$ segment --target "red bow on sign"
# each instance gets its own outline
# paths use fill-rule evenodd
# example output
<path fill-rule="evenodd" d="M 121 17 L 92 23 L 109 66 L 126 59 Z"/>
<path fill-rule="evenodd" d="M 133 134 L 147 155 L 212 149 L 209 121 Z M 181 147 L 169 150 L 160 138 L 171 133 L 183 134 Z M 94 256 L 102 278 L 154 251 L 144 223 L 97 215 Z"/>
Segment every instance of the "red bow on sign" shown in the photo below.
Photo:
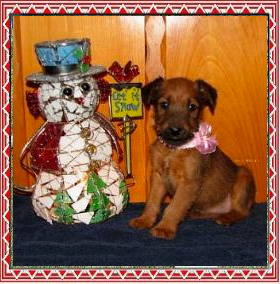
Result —
<path fill-rule="evenodd" d="M 115 63 L 114 61 L 110 67 L 109 66 L 108 73 L 119 83 L 128 83 L 132 81 L 136 76 L 140 74 L 138 65 L 132 65 L 132 62 L 130 61 L 126 64 L 124 68 L 121 67 L 119 63 L 115 61 Z"/>

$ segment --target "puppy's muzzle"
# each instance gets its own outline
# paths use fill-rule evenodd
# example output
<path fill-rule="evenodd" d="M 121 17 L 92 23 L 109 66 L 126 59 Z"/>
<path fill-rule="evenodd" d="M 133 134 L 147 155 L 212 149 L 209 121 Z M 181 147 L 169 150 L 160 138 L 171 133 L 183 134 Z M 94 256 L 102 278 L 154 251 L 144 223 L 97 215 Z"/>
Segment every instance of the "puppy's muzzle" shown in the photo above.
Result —
<path fill-rule="evenodd" d="M 182 129 L 178 127 L 172 127 L 168 129 L 168 131 L 170 135 L 171 138 L 176 139 L 179 137 L 180 137 L 181 133 L 182 133 Z"/>
<path fill-rule="evenodd" d="M 180 127 L 173 126 L 168 128 L 163 132 L 162 137 L 166 142 L 172 145 L 179 145 L 185 143 L 191 139 L 192 139 L 194 135 L 188 131 Z"/>

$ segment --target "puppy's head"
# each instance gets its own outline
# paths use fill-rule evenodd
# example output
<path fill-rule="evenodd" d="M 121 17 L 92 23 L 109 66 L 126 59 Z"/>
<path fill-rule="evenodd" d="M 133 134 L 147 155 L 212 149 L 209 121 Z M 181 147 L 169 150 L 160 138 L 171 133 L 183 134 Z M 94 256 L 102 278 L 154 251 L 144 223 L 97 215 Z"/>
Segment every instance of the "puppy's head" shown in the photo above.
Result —
<path fill-rule="evenodd" d="M 155 111 L 155 119 L 157 135 L 167 143 L 172 146 L 179 146 L 189 141 L 193 136 L 194 132 L 198 131 L 202 110 L 206 107 L 208 107 L 213 115 L 217 100 L 217 93 L 215 89 L 203 80 L 191 81 L 185 78 L 176 78 L 165 80 L 160 77 L 142 88 L 143 103 L 148 107 L 153 104 Z"/>

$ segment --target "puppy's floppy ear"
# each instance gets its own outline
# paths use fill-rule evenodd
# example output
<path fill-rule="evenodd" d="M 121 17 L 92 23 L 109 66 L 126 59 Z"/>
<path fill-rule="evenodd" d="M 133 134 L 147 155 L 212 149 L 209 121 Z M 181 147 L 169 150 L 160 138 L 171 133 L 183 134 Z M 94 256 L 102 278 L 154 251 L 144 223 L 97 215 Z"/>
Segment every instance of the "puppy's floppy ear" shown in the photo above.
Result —
<path fill-rule="evenodd" d="M 203 105 L 208 106 L 212 114 L 214 114 L 215 106 L 216 108 L 217 98 L 217 90 L 203 80 L 196 80 L 195 83 L 195 88 L 198 93 L 197 98 L 198 96 L 198 99 Z"/>
<path fill-rule="evenodd" d="M 165 80 L 161 77 L 160 77 L 145 85 L 142 89 L 142 94 L 143 102 L 146 107 L 148 107 L 156 102 L 160 96 L 160 91 L 162 84 L 164 81 Z"/>

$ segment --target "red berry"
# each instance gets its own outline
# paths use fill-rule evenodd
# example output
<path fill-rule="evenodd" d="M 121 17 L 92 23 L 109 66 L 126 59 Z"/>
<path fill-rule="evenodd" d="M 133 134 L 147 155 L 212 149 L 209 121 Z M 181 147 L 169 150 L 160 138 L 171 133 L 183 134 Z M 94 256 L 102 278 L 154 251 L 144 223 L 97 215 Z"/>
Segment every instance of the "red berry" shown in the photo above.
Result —
<path fill-rule="evenodd" d="M 84 56 L 82 62 L 86 64 L 90 64 L 91 60 L 91 56 L 87 55 L 88 56 Z"/>

